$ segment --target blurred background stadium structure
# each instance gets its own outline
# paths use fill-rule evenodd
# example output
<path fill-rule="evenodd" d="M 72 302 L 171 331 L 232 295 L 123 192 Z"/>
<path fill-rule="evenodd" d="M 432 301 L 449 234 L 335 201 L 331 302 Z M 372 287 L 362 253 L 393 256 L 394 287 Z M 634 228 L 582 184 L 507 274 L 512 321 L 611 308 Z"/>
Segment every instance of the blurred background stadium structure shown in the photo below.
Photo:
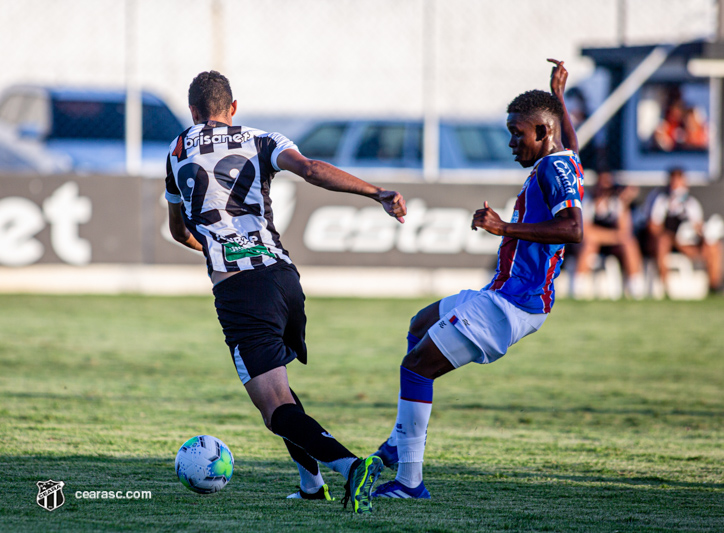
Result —
<path fill-rule="evenodd" d="M 642 185 L 641 201 L 651 185 L 660 185 L 669 166 L 684 166 L 699 186 L 707 218 L 724 212 L 718 147 L 722 78 L 692 70 L 691 60 L 719 56 L 715 43 L 721 40 L 722 3 L 715 0 L 577 0 L 496 2 L 489 0 L 282 0 L 265 2 L 241 0 L 0 0 L 2 68 L 0 108 L 0 291 L 103 292 L 203 292 L 209 289 L 198 257 L 168 241 L 161 197 L 165 146 L 190 120 L 186 105 L 187 86 L 198 72 L 214 68 L 227 75 L 240 102 L 239 122 L 284 133 L 304 147 L 307 155 L 332 160 L 372 181 L 391 182 L 410 199 L 410 218 L 404 227 L 392 226 L 363 201 L 311 191 L 283 174 L 273 188 L 283 239 L 305 276 L 305 285 L 312 293 L 371 295 L 374 287 L 386 294 L 444 293 L 483 283 L 493 265 L 497 239 L 469 233 L 469 215 L 485 198 L 505 213 L 527 173 L 510 164 L 503 124 L 507 102 L 523 90 L 548 87 L 551 57 L 565 60 L 569 73 L 569 105 L 591 140 L 584 162 L 592 179 L 601 165 L 614 169 L 621 180 Z M 665 145 L 655 134 L 674 101 L 702 123 L 704 134 L 689 144 Z M 604 105 L 612 90 L 628 78 L 631 91 Z M 388 150 L 365 151 L 371 140 L 388 144 Z M 694 297 L 704 293 L 690 285 L 680 293 Z"/>
<path fill-rule="evenodd" d="M 291 116 L 390 116 L 421 117 L 425 107 L 425 83 L 435 78 L 434 98 L 440 115 L 462 117 L 499 117 L 512 96 L 531 87 L 545 88 L 549 70 L 545 57 L 565 59 L 574 85 L 593 74 L 593 63 L 580 55 L 580 46 L 607 46 L 679 42 L 715 36 L 718 5 L 712 0 L 604 0 L 584 2 L 574 0 L 498 2 L 474 0 L 316 0 L 263 2 L 240 0 L 29 0 L 21 2 L 0 1 L 0 14 L 4 23 L 0 42 L 7 53 L 3 61 L 3 84 L 20 83 L 122 87 L 131 77 L 133 82 L 162 96 L 181 116 L 186 114 L 186 92 L 192 76 L 211 67 L 226 73 L 243 104 L 241 114 Z"/>

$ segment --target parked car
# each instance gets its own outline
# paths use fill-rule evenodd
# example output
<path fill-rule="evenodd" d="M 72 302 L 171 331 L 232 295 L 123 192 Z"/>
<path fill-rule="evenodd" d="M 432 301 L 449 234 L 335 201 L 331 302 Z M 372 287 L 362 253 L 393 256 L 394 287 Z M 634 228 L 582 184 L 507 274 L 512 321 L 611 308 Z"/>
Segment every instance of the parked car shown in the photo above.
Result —
<path fill-rule="evenodd" d="M 34 143 L 19 139 L 13 131 L 7 128 L 0 127 L 0 172 L 16 174 L 45 174 L 66 173 L 71 171 L 72 165 L 70 158 L 62 154 L 53 154 Z"/>
<path fill-rule="evenodd" d="M 59 157 L 70 157 L 73 171 L 87 173 L 126 174 L 125 129 L 125 107 L 126 93 L 122 90 L 110 90 L 30 86 L 15 86 L 6 90 L 0 100 L 0 125 L 9 129 L 25 144 L 33 143 Z M 144 91 L 142 95 L 142 151 L 141 174 L 160 177 L 165 176 L 165 159 L 169 143 L 185 128 L 160 97 Z"/>
<path fill-rule="evenodd" d="M 317 124 L 299 139 L 298 146 L 305 156 L 323 160 L 342 167 L 380 167 L 414 169 L 423 169 L 423 121 L 385 120 L 332 120 Z M 439 158 L 441 169 L 509 169 L 519 168 L 511 154 L 508 144 L 510 136 L 504 124 L 496 122 L 464 122 L 442 121 L 440 125 Z"/>

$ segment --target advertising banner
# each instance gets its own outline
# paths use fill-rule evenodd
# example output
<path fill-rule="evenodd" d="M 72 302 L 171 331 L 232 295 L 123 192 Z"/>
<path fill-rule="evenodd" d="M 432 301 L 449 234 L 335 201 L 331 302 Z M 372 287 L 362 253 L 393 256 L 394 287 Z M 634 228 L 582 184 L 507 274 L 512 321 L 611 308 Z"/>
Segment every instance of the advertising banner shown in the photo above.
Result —
<path fill-rule="evenodd" d="M 472 213 L 486 201 L 505 219 L 509 219 L 521 184 L 384 183 L 385 188 L 397 190 L 407 199 L 408 215 L 403 225 L 386 215 L 379 205 L 368 198 L 323 190 L 283 173 L 275 178 L 271 188 L 275 223 L 292 258 L 298 265 L 342 267 L 388 267 L 494 269 L 499 238 L 482 231 L 471 231 Z M 38 264 L 90 265 L 94 264 L 203 265 L 203 256 L 172 241 L 168 228 L 163 179 L 97 176 L 0 176 L 0 266 L 17 267 Z M 694 189 L 693 193 L 702 202 L 707 217 L 722 211 L 723 186 L 718 184 Z M 642 190 L 639 197 L 642 201 L 648 191 Z"/>

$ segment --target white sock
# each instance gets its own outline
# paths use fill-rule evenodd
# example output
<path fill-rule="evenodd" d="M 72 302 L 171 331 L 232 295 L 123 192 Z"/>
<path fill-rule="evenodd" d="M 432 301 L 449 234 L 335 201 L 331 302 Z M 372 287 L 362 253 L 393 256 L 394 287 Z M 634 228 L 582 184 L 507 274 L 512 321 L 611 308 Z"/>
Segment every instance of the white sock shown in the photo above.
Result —
<path fill-rule="evenodd" d="M 588 273 L 575 273 L 573 280 L 573 299 L 590 300 L 594 298 L 595 294 L 594 280 L 592 274 Z"/>
<path fill-rule="evenodd" d="M 349 479 L 350 472 L 352 464 L 357 460 L 357 457 L 346 457 L 341 459 L 340 459 L 323 464 L 333 470 L 340 473 L 345 479 Z"/>
<path fill-rule="evenodd" d="M 317 475 L 314 475 L 303 467 L 298 463 L 296 463 L 300 474 L 300 487 L 302 491 L 308 494 L 316 493 L 321 488 L 324 483 L 324 481 L 320 471 L 318 471 Z"/>
<path fill-rule="evenodd" d="M 397 442 L 396 427 L 393 427 L 392 431 L 387 441 L 387 444 L 391 446 L 396 447 L 397 446 Z"/>
<path fill-rule="evenodd" d="M 398 414 L 396 428 L 399 463 L 396 479 L 407 487 L 413 488 L 418 486 L 422 481 L 422 466 L 426 441 L 427 428 L 433 404 L 398 399 Z"/>
<path fill-rule="evenodd" d="M 628 296 L 639 301 L 645 297 L 645 282 L 644 277 L 642 273 L 636 273 L 631 276 L 627 279 L 626 286 Z"/>
<path fill-rule="evenodd" d="M 391 433 L 387 441 L 387 444 L 391 446 L 396 447 L 397 445 L 397 431 L 396 424 L 395 424 L 392 429 Z M 398 394 L 398 407 L 399 405 L 399 392 Z"/>
<path fill-rule="evenodd" d="M 417 462 L 413 463 L 399 463 L 398 467 L 398 471 L 395 479 L 409 488 L 415 488 L 419 486 L 423 479 L 422 470 L 422 462 Z"/>

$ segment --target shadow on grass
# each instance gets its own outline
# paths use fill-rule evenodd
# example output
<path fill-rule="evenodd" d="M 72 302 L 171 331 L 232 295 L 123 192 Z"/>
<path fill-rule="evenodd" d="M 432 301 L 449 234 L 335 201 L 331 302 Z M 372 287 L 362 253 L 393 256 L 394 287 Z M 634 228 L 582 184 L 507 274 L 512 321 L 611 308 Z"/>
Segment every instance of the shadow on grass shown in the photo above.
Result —
<path fill-rule="evenodd" d="M 97 392 L 91 393 L 63 393 L 63 394 L 44 392 L 20 392 L 0 391 L 0 398 L 5 397 L 9 398 L 28 399 L 58 400 L 65 401 L 71 399 L 80 399 L 87 400 L 90 395 L 100 400 L 124 400 L 143 401 L 147 399 L 152 399 L 156 402 L 175 401 L 179 399 L 175 396 L 159 396 L 156 391 L 142 394 L 137 392 L 130 394 L 101 395 Z M 217 393 L 212 400 L 219 402 L 244 398 L 243 393 L 238 393 Z"/>
<path fill-rule="evenodd" d="M 445 407 L 452 409 L 465 410 L 481 410 L 510 412 L 555 413 L 570 413 L 577 414 L 582 413 L 601 414 L 624 415 L 659 416 L 677 415 L 682 416 L 720 417 L 724 416 L 724 411 L 683 410 L 677 409 L 668 410 L 647 408 L 643 409 L 618 409 L 606 408 L 602 409 L 589 406 L 577 406 L 568 408 L 532 406 L 502 405 L 488 405 L 477 403 L 470 403 L 466 404 L 450 404 Z"/>
<path fill-rule="evenodd" d="M 73 531 L 100 530 L 159 530 L 242 529 L 246 531 L 429 531 L 512 530 L 567 531 L 715 530 L 724 523 L 724 486 L 720 483 L 684 483 L 656 477 L 623 477 L 566 473 L 535 473 L 513 469 L 493 471 L 452 464 L 426 465 L 426 483 L 434 498 L 430 501 L 375 500 L 375 513 L 369 517 L 354 517 L 337 502 L 313 502 L 285 499 L 286 495 L 295 491 L 298 480 L 296 469 L 289 459 L 265 460 L 237 457 L 233 478 L 225 489 L 216 494 L 203 496 L 188 491 L 175 478 L 173 457 L 130 458 L 75 456 L 0 456 L 0 467 L 4 473 L 13 472 L 12 481 L 4 483 L 0 511 L 3 528 L 20 531 L 35 530 Z M 50 479 L 64 482 L 65 505 L 51 513 L 36 504 L 37 482 Z M 102 491 L 151 491 L 152 499 L 102 499 Z M 337 500 L 344 494 L 341 476 L 325 471 L 325 478 Z M 83 498 L 83 492 L 96 492 L 96 498 Z M 392 473 L 385 470 L 381 482 L 392 478 Z"/>
<path fill-rule="evenodd" d="M 518 413 L 523 412 L 553 414 L 559 413 L 578 414 L 630 415 L 651 416 L 685 416 L 715 418 L 724 418 L 724 411 L 712 410 L 706 410 L 658 409 L 652 408 L 630 409 L 598 408 L 585 405 L 565 408 L 557 407 L 517 405 L 489 405 L 478 403 L 456 403 L 448 402 L 441 406 L 445 409 Z M 375 408 L 397 410 L 397 403 L 387 402 L 367 402 L 356 400 L 344 404 L 345 410 L 354 409 L 364 409 Z M 339 408 L 340 402 L 311 401 L 307 400 L 305 405 L 323 408 Z"/>
<path fill-rule="evenodd" d="M 427 475 L 438 475 L 442 476 L 453 473 L 459 476 L 469 476 L 473 478 L 480 478 L 481 482 L 494 482 L 498 480 L 517 480 L 540 483 L 548 483 L 557 481 L 585 485 L 611 486 L 609 487 L 625 486 L 638 487 L 646 489 L 668 489 L 674 487 L 699 490 L 724 491 L 724 487 L 724 483 L 694 482 L 688 482 L 669 479 L 658 476 L 638 476 L 634 477 L 622 475 L 621 476 L 593 474 L 558 474 L 551 472 L 533 472 L 510 469 L 502 469 L 493 471 L 471 468 L 466 465 L 451 465 L 441 466 L 426 466 L 425 470 Z"/>

